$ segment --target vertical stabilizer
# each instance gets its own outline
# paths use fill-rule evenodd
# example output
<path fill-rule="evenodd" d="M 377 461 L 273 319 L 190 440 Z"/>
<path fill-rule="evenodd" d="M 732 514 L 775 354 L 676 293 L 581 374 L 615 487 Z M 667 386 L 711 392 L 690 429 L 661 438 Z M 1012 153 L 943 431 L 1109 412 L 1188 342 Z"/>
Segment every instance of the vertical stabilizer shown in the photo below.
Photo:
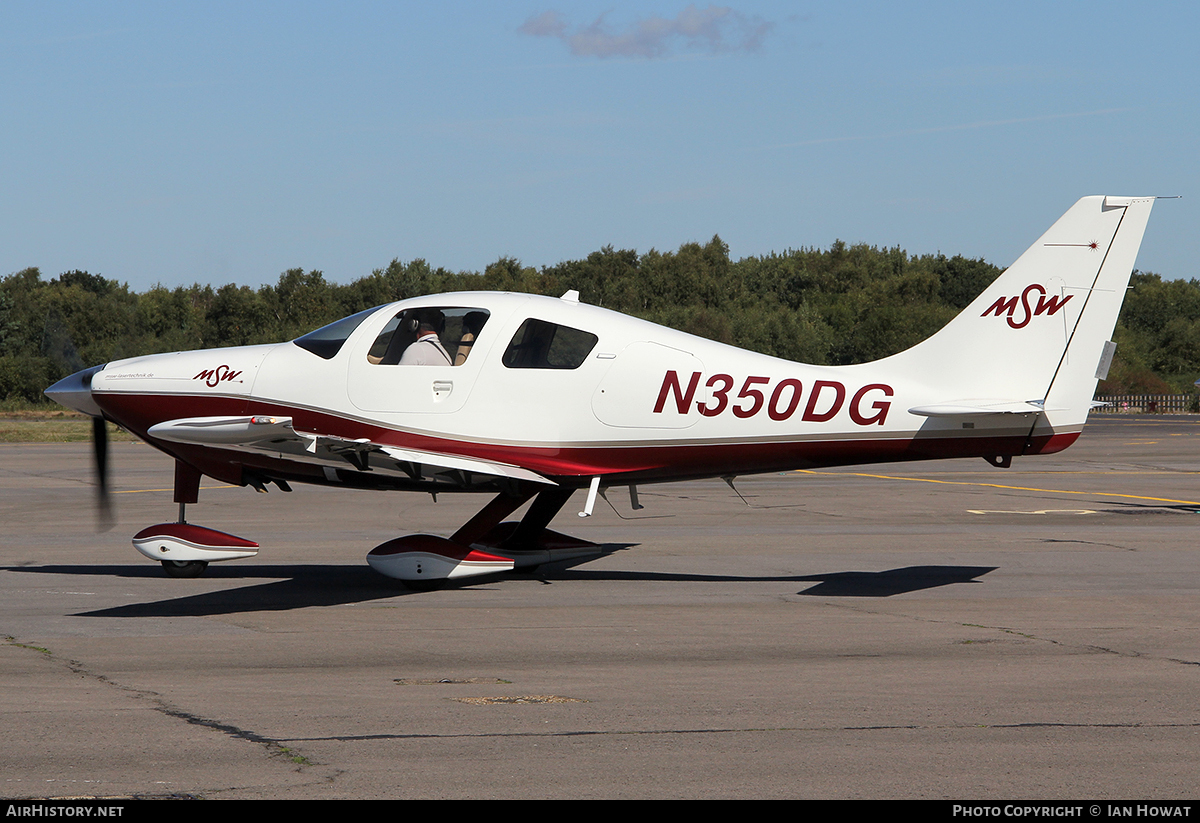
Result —
<path fill-rule="evenodd" d="M 958 316 L 932 338 L 886 361 L 922 386 L 928 403 L 1013 402 L 1032 403 L 1047 410 L 1045 419 L 1051 426 L 1083 424 L 1097 383 L 1097 371 L 1113 331 L 1155 197 L 1090 196 L 1080 200 Z"/>

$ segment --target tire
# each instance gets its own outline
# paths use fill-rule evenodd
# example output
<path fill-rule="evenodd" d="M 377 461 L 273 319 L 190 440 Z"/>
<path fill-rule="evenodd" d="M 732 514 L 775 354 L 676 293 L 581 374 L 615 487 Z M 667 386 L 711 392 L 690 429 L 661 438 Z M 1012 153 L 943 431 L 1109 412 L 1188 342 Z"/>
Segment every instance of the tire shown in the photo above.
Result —
<path fill-rule="evenodd" d="M 195 578 L 201 576 L 208 566 L 208 561 L 177 561 L 164 559 L 160 561 L 168 577 L 177 578 Z"/>
<path fill-rule="evenodd" d="M 444 587 L 448 581 L 444 578 L 435 578 L 433 579 L 410 580 L 406 579 L 401 581 L 408 589 L 418 592 L 429 592 L 436 591 Z"/>

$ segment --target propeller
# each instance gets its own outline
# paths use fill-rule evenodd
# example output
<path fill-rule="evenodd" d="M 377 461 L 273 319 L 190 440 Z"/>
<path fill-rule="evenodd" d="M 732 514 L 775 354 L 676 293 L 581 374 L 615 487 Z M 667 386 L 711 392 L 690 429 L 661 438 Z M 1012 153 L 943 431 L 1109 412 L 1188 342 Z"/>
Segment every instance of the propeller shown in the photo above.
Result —
<path fill-rule="evenodd" d="M 108 531 L 116 524 L 108 490 L 108 432 L 103 412 L 92 397 L 91 384 L 93 376 L 104 368 L 106 364 L 85 368 L 67 323 L 57 309 L 51 307 L 47 314 L 43 331 L 42 349 L 44 354 L 72 373 L 45 390 L 45 394 L 60 404 L 92 417 L 92 437 L 94 474 L 97 491 L 97 531 Z"/>
<path fill-rule="evenodd" d="M 108 436 L 106 420 L 102 417 L 92 417 L 93 431 L 92 444 L 97 493 L 97 521 L 98 531 L 109 531 L 114 526 L 115 522 L 108 490 Z"/>
<path fill-rule="evenodd" d="M 97 488 L 97 516 L 98 530 L 106 531 L 112 528 L 115 521 L 108 493 L 108 432 L 103 413 L 91 396 L 91 381 L 94 374 L 104 368 L 103 365 L 76 372 L 46 389 L 45 394 L 56 402 L 90 416 L 92 420 L 92 435 L 94 474 Z"/>

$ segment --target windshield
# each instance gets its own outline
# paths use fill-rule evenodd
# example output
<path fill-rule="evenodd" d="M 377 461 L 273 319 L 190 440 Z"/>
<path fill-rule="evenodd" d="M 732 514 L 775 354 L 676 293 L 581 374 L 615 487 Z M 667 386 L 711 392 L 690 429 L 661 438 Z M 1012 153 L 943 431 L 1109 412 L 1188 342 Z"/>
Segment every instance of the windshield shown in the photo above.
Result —
<path fill-rule="evenodd" d="M 381 307 L 377 306 L 344 318 L 297 338 L 291 342 L 324 359 L 332 359 L 355 329 L 370 315 Z"/>

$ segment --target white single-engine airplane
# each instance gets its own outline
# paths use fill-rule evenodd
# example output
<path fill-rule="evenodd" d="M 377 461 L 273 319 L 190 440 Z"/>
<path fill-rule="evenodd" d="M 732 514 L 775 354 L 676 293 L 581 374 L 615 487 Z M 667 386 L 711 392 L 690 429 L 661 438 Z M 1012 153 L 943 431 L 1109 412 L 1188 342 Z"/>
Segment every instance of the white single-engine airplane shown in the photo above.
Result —
<path fill-rule="evenodd" d="M 416 586 L 596 553 L 599 547 L 546 528 L 576 489 L 589 490 L 583 514 L 590 514 L 599 490 L 627 486 L 636 509 L 638 484 L 840 465 L 953 457 L 979 457 L 1006 468 L 1014 456 L 1055 453 L 1075 442 L 1087 420 L 1097 380 L 1106 374 L 1114 349 L 1111 337 L 1154 197 L 1084 197 L 960 314 L 934 336 L 901 353 L 870 363 L 837 367 L 806 365 L 745 351 L 582 303 L 574 290 L 557 299 L 514 293 L 466 292 L 419 297 L 363 311 L 286 343 L 154 355 L 117 361 L 75 373 L 46 390 L 50 398 L 94 417 L 99 484 L 103 500 L 106 418 L 175 458 L 174 496 L 180 520 L 148 527 L 133 537 L 136 548 L 177 577 L 197 576 L 210 562 L 254 556 L 257 543 L 185 522 L 185 504 L 196 502 L 201 475 L 257 489 L 300 482 L 370 489 L 433 492 L 492 492 L 496 497 L 450 538 L 420 534 L 391 539 L 367 554 L 373 569 Z M 501 522 L 532 498 L 532 504 L 520 522 Z"/>

